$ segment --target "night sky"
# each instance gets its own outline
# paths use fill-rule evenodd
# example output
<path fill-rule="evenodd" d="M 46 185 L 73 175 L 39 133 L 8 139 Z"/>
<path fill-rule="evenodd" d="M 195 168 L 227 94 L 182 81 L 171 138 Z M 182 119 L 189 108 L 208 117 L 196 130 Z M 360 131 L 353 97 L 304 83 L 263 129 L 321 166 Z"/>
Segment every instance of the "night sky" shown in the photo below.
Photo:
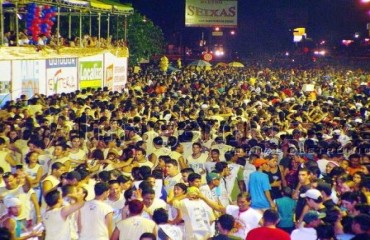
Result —
<path fill-rule="evenodd" d="M 306 27 L 307 36 L 317 42 L 323 40 L 334 44 L 338 43 L 342 39 L 352 37 L 355 32 L 366 33 L 366 23 L 370 21 L 370 16 L 366 13 L 370 8 L 370 4 L 361 4 L 361 0 L 246 0 L 239 0 L 238 5 L 238 27 L 236 30 L 237 34 L 232 39 L 233 43 L 241 52 L 256 51 L 266 52 L 280 50 L 287 48 L 292 45 L 292 33 L 288 30 L 298 27 Z M 127 0 L 124 2 L 132 2 L 135 9 L 150 19 L 162 28 L 168 43 L 180 44 L 181 42 L 190 46 L 200 38 L 202 32 L 210 34 L 213 29 L 199 28 L 190 28 L 184 26 L 185 0 Z"/>

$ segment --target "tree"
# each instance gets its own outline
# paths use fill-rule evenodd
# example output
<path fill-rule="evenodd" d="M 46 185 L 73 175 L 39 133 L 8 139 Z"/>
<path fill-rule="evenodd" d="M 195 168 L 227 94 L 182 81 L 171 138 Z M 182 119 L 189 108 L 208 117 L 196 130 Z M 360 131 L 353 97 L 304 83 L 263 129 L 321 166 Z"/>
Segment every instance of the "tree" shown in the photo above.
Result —
<path fill-rule="evenodd" d="M 134 13 L 134 14 L 127 17 L 127 30 L 128 46 L 130 54 L 129 61 L 130 65 L 134 65 L 138 63 L 142 58 L 147 59 L 154 55 L 158 55 L 163 53 L 165 48 L 165 43 L 164 36 L 162 30 L 151 21 L 152 20 L 147 19 L 138 13 Z"/>

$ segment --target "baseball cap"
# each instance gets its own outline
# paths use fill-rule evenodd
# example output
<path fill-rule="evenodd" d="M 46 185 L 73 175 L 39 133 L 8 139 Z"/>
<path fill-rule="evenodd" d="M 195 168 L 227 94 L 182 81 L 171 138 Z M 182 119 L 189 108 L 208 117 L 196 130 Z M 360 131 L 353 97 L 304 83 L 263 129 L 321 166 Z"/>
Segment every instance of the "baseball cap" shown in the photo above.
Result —
<path fill-rule="evenodd" d="M 4 204 L 6 207 L 7 208 L 18 206 L 21 206 L 22 205 L 21 201 L 17 198 L 15 197 L 8 197 L 3 199 L 4 203 Z"/>
<path fill-rule="evenodd" d="M 263 165 L 264 164 L 268 163 L 268 161 L 264 159 L 255 159 L 253 162 L 253 163 L 255 167 L 259 167 Z"/>
<path fill-rule="evenodd" d="M 206 178 L 207 182 L 210 182 L 217 179 L 221 179 L 220 178 L 219 174 L 212 172 L 210 173 L 208 173 Z"/>
<path fill-rule="evenodd" d="M 303 221 L 307 224 L 313 221 L 320 219 L 325 218 L 326 214 L 324 213 L 320 213 L 316 211 L 311 211 L 313 210 L 309 211 L 303 216 Z"/>
<path fill-rule="evenodd" d="M 303 198 L 308 198 L 316 200 L 318 200 L 320 196 L 322 199 L 322 195 L 320 191 L 316 189 L 310 189 L 306 191 L 307 192 L 299 195 Z"/>

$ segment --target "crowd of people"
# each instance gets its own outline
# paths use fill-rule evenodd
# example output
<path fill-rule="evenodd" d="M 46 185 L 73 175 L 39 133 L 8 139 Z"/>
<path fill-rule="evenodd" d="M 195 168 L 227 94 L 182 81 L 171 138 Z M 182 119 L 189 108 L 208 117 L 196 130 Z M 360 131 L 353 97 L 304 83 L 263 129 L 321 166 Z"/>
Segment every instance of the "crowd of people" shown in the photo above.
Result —
<path fill-rule="evenodd" d="M 24 32 L 19 32 L 18 37 L 18 45 L 17 42 L 17 37 L 14 31 L 9 31 L 4 34 L 4 46 L 25 46 L 34 45 L 43 46 L 47 45 L 51 47 L 61 46 L 64 47 L 81 47 L 90 48 L 88 47 L 94 48 L 98 47 L 103 48 L 120 47 L 124 47 L 127 45 L 123 39 L 113 40 L 112 41 L 112 37 L 105 38 L 103 37 L 99 38 L 95 36 L 90 36 L 89 34 L 85 34 L 82 38 L 82 40 L 78 37 L 74 36 L 70 38 L 63 37 L 59 37 L 59 44 L 57 35 L 53 35 L 48 38 L 45 34 L 40 34 L 36 42 L 31 35 L 27 34 L 27 30 L 23 31 Z"/>
<path fill-rule="evenodd" d="M 370 239 L 370 217 L 369 213 L 370 191 L 370 126 L 369 115 L 370 75 L 368 71 L 328 65 L 310 69 L 292 68 L 266 68 L 261 63 L 243 68 L 195 69 L 183 69 L 168 75 L 149 67 L 138 73 L 129 73 L 128 82 L 123 92 L 113 92 L 106 89 L 86 89 L 49 96 L 37 94 L 29 99 L 24 94 L 18 99 L 7 102 L 0 112 L 0 200 L 0 239 L 95 240 L 179 239 L 190 240 L 216 239 L 311 240 L 321 239 L 362 240 Z"/>

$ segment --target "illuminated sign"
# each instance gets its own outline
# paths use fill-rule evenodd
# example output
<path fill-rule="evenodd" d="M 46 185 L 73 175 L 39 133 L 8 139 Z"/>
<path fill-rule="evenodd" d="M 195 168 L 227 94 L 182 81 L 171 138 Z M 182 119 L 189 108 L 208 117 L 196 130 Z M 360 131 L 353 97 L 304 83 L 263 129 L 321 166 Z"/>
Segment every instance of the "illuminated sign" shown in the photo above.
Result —
<path fill-rule="evenodd" d="M 185 25 L 188 27 L 237 27 L 237 0 L 186 0 L 185 19 Z"/>

